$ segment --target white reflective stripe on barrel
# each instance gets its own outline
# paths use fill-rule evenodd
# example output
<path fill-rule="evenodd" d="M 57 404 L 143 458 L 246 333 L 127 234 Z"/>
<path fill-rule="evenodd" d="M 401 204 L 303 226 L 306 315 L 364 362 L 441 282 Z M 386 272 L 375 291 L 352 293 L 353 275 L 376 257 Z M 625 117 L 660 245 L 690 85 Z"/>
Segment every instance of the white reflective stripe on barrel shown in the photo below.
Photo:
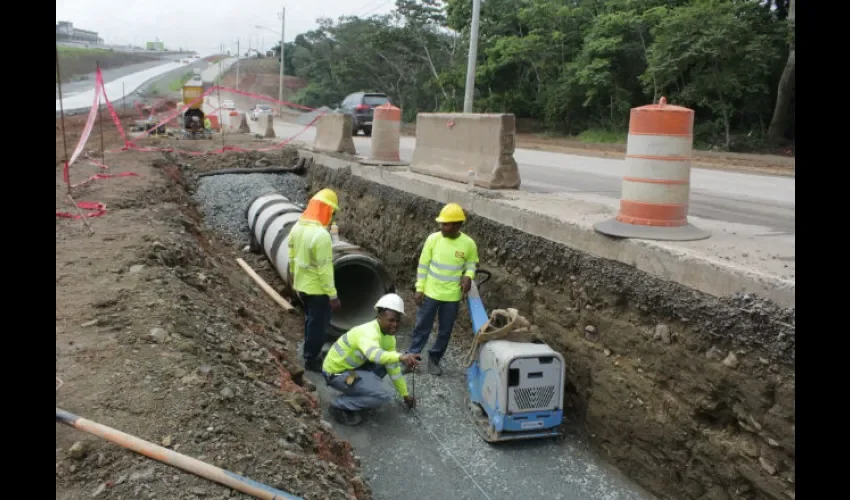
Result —
<path fill-rule="evenodd" d="M 627 224 L 670 227 L 686 225 L 689 201 L 690 183 L 690 163 L 692 151 L 693 110 L 677 106 L 668 106 L 663 97 L 658 105 L 650 105 L 632 109 L 631 114 L 626 157 L 626 173 L 622 180 L 620 211 L 616 219 Z"/>

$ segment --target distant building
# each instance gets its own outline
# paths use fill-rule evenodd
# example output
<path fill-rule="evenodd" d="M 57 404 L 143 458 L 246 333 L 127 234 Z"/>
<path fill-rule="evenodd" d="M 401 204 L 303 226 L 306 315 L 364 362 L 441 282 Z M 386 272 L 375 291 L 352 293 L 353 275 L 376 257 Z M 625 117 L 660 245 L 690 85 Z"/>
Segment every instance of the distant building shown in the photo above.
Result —
<path fill-rule="evenodd" d="M 100 44 L 104 43 L 103 39 L 99 37 L 97 32 L 75 28 L 71 22 L 65 21 L 58 21 L 56 25 L 56 40 L 59 41 L 82 42 L 83 43 Z"/>
<path fill-rule="evenodd" d="M 158 51 L 163 51 L 165 50 L 164 46 L 164 42 L 160 41 L 156 40 L 158 41 L 150 41 L 146 43 L 146 48 L 147 50 Z"/>

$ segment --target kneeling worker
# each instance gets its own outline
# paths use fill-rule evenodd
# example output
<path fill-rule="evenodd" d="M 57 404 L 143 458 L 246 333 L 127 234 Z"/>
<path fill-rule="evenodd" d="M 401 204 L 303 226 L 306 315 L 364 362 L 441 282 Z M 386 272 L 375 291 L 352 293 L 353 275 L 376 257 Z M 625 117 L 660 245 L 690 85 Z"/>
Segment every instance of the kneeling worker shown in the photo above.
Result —
<path fill-rule="evenodd" d="M 330 404 L 330 412 L 337 421 L 345 425 L 358 425 L 362 420 L 361 410 L 376 408 L 393 399 L 393 394 L 384 387 L 382 379 L 385 375 L 389 376 L 396 390 L 409 408 L 415 407 L 415 399 L 410 396 L 403 376 L 401 362 L 411 369 L 419 365 L 419 354 L 403 354 L 396 351 L 396 334 L 404 309 L 403 299 L 396 294 L 391 293 L 380 298 L 375 306 L 378 316 L 375 320 L 353 328 L 335 342 L 325 358 L 322 369 L 327 384 L 343 393 Z"/>

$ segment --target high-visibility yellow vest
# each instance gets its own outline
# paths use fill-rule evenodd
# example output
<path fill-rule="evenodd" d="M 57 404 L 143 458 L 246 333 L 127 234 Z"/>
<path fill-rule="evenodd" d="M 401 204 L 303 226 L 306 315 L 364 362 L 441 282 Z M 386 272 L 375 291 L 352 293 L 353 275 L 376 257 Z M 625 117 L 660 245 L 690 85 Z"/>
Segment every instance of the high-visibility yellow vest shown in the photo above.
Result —
<path fill-rule="evenodd" d="M 377 319 L 353 328 L 337 340 L 329 351 L 323 362 L 323 371 L 331 375 L 338 374 L 357 369 L 367 361 L 385 366 L 389 377 L 400 396 L 405 397 L 409 394 L 399 360 L 401 353 L 396 352 L 396 337 L 389 335 L 384 335 L 381 331 Z"/>
<path fill-rule="evenodd" d="M 435 300 L 451 302 L 462 300 L 462 293 L 460 285 L 462 276 L 474 278 L 479 260 L 476 242 L 462 231 L 456 239 L 444 237 L 441 232 L 435 232 L 428 236 L 420 256 L 417 272 L 416 290 Z"/>
<path fill-rule="evenodd" d="M 288 240 L 289 271 L 293 281 L 293 289 L 303 293 L 313 295 L 327 295 L 332 299 L 337 298 L 337 291 L 335 287 L 331 236 L 329 232 L 317 221 L 303 219 L 296 222 L 292 228 Z"/>

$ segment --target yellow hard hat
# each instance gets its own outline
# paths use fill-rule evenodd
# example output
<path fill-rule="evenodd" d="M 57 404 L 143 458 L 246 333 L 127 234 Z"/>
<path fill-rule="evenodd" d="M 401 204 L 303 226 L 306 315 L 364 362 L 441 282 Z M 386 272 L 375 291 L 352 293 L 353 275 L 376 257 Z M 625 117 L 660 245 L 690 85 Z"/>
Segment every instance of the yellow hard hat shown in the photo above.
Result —
<path fill-rule="evenodd" d="M 339 210 L 338 203 L 338 198 L 336 193 L 332 189 L 326 188 L 321 190 L 312 197 L 313 200 L 317 200 L 330 206 L 335 210 Z"/>
<path fill-rule="evenodd" d="M 461 206 L 455 203 L 449 203 L 442 208 L 439 215 L 435 220 L 439 223 L 447 223 L 462 222 L 466 220 L 464 212 Z"/>

